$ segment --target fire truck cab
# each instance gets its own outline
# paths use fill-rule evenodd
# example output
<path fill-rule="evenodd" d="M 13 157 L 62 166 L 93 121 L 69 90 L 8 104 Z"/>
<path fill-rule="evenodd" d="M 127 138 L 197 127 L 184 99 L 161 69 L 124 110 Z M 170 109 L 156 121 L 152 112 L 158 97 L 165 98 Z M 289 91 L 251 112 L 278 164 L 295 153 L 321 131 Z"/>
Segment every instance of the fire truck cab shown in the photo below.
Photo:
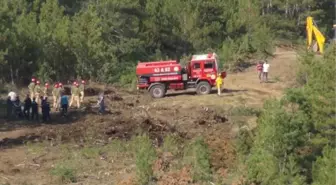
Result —
<path fill-rule="evenodd" d="M 191 59 L 185 67 L 182 67 L 176 60 L 170 61 L 162 61 L 152 62 L 138 63 L 137 67 L 136 72 L 138 79 L 137 89 L 146 89 L 150 92 L 151 96 L 155 98 L 159 98 L 163 97 L 166 93 L 168 89 L 177 90 L 185 90 L 195 88 L 197 93 L 202 95 L 211 93 L 211 88 L 215 86 L 215 82 L 219 72 L 218 65 L 218 56 L 214 53 L 207 54 L 193 55 Z M 222 78 L 226 78 L 226 72 L 221 73 Z"/>

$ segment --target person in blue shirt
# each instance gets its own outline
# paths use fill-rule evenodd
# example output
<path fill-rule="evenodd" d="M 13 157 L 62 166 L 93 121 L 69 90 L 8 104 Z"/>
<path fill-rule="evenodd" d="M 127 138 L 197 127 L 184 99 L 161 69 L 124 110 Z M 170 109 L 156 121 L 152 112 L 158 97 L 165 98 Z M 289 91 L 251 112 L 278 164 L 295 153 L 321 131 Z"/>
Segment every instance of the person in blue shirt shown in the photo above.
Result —
<path fill-rule="evenodd" d="M 68 97 L 64 94 L 62 94 L 60 104 L 61 102 L 61 108 L 62 110 L 61 111 L 63 116 L 66 116 L 68 108 Z"/>

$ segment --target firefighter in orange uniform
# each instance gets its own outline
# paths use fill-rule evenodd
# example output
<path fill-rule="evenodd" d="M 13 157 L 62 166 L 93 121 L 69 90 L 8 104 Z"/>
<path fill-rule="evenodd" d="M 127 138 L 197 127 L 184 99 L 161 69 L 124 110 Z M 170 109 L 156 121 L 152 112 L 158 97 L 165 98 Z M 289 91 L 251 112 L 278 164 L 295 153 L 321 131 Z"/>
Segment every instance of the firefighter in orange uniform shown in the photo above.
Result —
<path fill-rule="evenodd" d="M 78 82 L 74 81 L 72 86 L 71 87 L 71 95 L 69 107 L 70 108 L 74 100 L 74 91 L 76 87 L 77 83 Z"/>
<path fill-rule="evenodd" d="M 85 88 L 84 84 L 85 86 L 85 81 L 83 80 L 82 79 L 81 84 L 79 87 L 80 95 L 80 102 L 82 103 L 84 99 L 84 94 Z"/>
<path fill-rule="evenodd" d="M 36 101 L 37 104 L 39 104 L 40 98 L 40 94 L 42 93 L 40 85 L 40 81 L 38 80 L 37 79 L 36 84 L 34 90 Z"/>
<path fill-rule="evenodd" d="M 53 103 L 53 108 L 56 110 L 58 110 L 58 106 L 59 102 L 58 104 L 60 91 L 59 85 L 57 82 L 54 86 L 53 91 L 52 89 Z"/>
<path fill-rule="evenodd" d="M 44 98 L 47 97 L 48 97 L 48 96 L 49 82 L 48 84 L 46 81 L 45 86 L 43 89 L 43 94 Z"/>
<path fill-rule="evenodd" d="M 29 89 L 30 97 L 32 100 L 34 96 L 35 98 L 35 95 L 34 91 L 36 83 L 36 79 L 34 77 L 33 79 L 32 77 L 31 82 L 28 87 Z"/>
<path fill-rule="evenodd" d="M 79 84 L 77 83 L 76 83 L 72 90 L 72 100 L 70 103 L 69 107 L 71 107 L 71 105 L 73 102 L 74 100 L 75 102 L 76 100 L 78 110 L 80 107 L 80 100 L 79 96 L 80 96 Z"/>

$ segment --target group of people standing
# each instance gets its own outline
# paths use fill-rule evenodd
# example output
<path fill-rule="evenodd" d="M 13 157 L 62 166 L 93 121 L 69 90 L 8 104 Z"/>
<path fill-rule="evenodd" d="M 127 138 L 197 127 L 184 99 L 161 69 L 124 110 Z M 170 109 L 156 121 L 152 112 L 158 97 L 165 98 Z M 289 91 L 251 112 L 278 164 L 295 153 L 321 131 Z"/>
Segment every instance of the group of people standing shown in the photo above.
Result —
<path fill-rule="evenodd" d="M 266 59 L 264 62 L 260 61 L 258 62 L 257 67 L 258 76 L 261 84 L 263 82 L 268 82 L 268 74 L 270 65 Z"/>
<path fill-rule="evenodd" d="M 11 91 L 8 95 L 7 104 L 7 118 L 11 119 L 14 115 L 20 118 L 24 118 L 24 117 L 29 120 L 39 120 L 39 106 L 37 102 L 39 98 L 41 100 L 42 118 L 44 122 L 51 120 L 50 113 L 50 106 L 48 102 L 47 97 L 42 96 L 38 98 L 34 97 L 32 99 L 28 93 L 26 97 L 24 100 L 23 105 L 21 102 L 19 97 L 15 92 Z"/>
<path fill-rule="evenodd" d="M 20 101 L 19 97 L 16 93 L 12 91 L 8 94 L 7 107 L 7 111 L 8 117 L 12 117 L 12 115 L 17 115 L 20 117 L 25 117 L 28 119 L 37 120 L 39 119 L 38 114 L 40 105 L 42 112 L 43 121 L 47 121 L 50 120 L 50 113 L 51 109 L 48 101 L 49 91 L 49 83 L 45 83 L 44 87 L 41 87 L 41 82 L 35 78 L 32 78 L 30 84 L 28 85 L 29 93 L 26 97 L 22 105 Z M 61 108 L 61 112 L 64 117 L 67 114 L 68 108 L 72 106 L 73 102 L 77 102 L 77 108 L 79 108 L 84 99 L 84 87 L 86 81 L 82 80 L 80 85 L 76 80 L 71 88 L 71 97 L 69 105 L 68 97 L 65 93 L 65 90 L 63 84 L 59 82 L 56 82 L 52 90 L 53 102 L 53 108 L 57 111 Z"/>
<path fill-rule="evenodd" d="M 7 111 L 8 117 L 12 117 L 13 115 L 17 115 L 20 117 L 26 117 L 27 119 L 38 120 L 39 118 L 39 106 L 42 110 L 43 121 L 47 121 L 50 120 L 50 113 L 51 109 L 48 101 L 49 91 L 49 83 L 45 83 L 44 87 L 40 86 L 41 82 L 35 78 L 31 78 L 31 82 L 28 86 L 29 92 L 24 100 L 23 105 L 20 101 L 19 97 L 16 93 L 12 91 L 8 94 L 7 107 Z M 71 107 L 73 103 L 76 103 L 78 109 L 81 107 L 81 103 L 84 101 L 85 81 L 81 79 L 81 83 L 74 81 L 71 87 L 71 97 L 69 103 L 68 97 L 65 92 L 65 89 L 62 83 L 58 82 L 55 83 L 51 92 L 53 99 L 53 107 L 56 111 L 60 110 L 61 114 L 64 116 L 66 116 L 69 107 Z M 105 113 L 104 93 L 101 93 L 98 98 L 99 113 Z"/>

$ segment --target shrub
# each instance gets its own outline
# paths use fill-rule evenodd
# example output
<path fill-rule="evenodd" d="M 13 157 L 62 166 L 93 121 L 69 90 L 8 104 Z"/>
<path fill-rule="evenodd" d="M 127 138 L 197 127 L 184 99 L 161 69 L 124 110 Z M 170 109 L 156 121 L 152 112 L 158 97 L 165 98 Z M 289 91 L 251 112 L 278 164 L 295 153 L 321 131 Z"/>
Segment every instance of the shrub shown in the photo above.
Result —
<path fill-rule="evenodd" d="M 184 157 L 187 163 L 188 164 L 192 166 L 192 172 L 193 180 L 196 181 L 207 181 L 211 179 L 211 174 L 210 157 L 209 159 L 210 153 L 207 145 L 204 141 L 203 138 L 198 138 L 193 142 L 186 148 L 185 155 Z"/>
<path fill-rule="evenodd" d="M 134 138 L 133 139 L 135 149 L 136 161 L 136 172 L 139 184 L 143 185 L 148 184 L 149 180 L 150 181 L 153 174 L 152 166 L 154 161 L 156 157 L 156 153 L 152 145 L 152 143 L 150 139 L 147 135 L 141 135 Z"/>
<path fill-rule="evenodd" d="M 69 167 L 70 166 L 62 165 L 57 165 L 51 170 L 51 174 L 60 178 L 62 183 L 67 183 L 71 182 L 73 183 L 77 181 L 76 174 L 75 170 L 74 169 Z"/>

